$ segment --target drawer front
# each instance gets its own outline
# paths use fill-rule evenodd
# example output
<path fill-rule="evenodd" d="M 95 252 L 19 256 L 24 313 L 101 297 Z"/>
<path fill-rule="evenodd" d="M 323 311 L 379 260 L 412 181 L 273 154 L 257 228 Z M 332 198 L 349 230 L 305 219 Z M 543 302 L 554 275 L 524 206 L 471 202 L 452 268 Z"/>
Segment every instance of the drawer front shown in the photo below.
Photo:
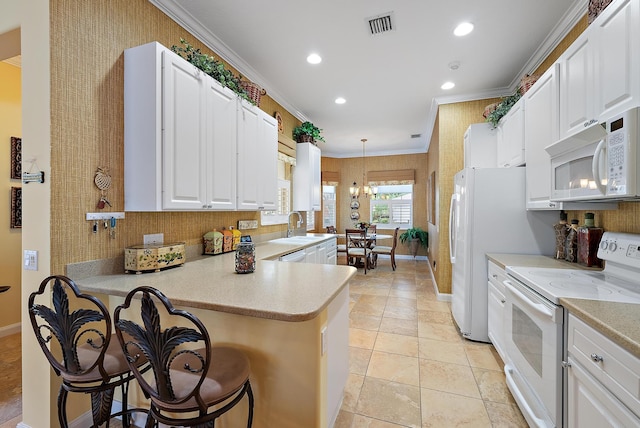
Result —
<path fill-rule="evenodd" d="M 505 270 L 496 264 L 488 260 L 488 280 L 503 294 L 505 293 L 504 288 L 503 281 L 507 280 L 507 276 Z"/>
<path fill-rule="evenodd" d="M 640 360 L 606 337 L 574 316 L 570 314 L 568 325 L 568 353 L 609 390 L 622 402 L 632 410 L 636 415 L 640 416 Z"/>

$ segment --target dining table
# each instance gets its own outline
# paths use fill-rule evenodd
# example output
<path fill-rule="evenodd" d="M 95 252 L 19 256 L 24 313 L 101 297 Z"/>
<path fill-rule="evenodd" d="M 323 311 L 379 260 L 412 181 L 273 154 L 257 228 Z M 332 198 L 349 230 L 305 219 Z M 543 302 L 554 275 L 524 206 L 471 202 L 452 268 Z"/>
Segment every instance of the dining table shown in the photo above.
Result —
<path fill-rule="evenodd" d="M 366 239 L 365 246 L 369 249 L 373 247 L 375 243 L 379 240 L 389 239 L 393 238 L 393 235 L 374 233 L 366 234 L 366 237 L 364 238 L 360 235 L 355 235 L 350 238 L 354 241 L 362 241 Z"/>
<path fill-rule="evenodd" d="M 350 235 L 352 242 L 361 244 L 358 246 L 366 246 L 367 249 L 370 249 L 374 247 L 378 240 L 390 239 L 393 238 L 393 235 L 374 233 L 369 233 L 371 234 L 366 234 L 366 238 L 361 235 Z M 376 264 L 369 260 L 368 263 L 368 269 L 374 269 Z M 366 241 L 364 245 L 362 245 L 362 241 Z M 359 263 L 354 266 L 359 267 Z"/>

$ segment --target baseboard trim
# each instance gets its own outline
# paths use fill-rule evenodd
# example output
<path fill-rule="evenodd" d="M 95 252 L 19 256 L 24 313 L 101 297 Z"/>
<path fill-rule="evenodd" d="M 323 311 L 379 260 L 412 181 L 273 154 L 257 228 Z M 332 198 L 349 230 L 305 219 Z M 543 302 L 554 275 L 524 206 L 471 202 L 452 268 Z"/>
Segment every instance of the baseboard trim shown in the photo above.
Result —
<path fill-rule="evenodd" d="M 435 293 L 436 293 L 436 297 L 438 301 L 445 301 L 450 302 L 452 299 L 452 295 L 449 293 L 440 293 L 437 284 L 434 274 L 432 265 L 433 264 L 429 263 L 429 270 Z"/>
<path fill-rule="evenodd" d="M 0 337 L 3 337 L 12 335 L 21 332 L 21 323 L 16 323 L 6 326 L 0 327 Z"/>

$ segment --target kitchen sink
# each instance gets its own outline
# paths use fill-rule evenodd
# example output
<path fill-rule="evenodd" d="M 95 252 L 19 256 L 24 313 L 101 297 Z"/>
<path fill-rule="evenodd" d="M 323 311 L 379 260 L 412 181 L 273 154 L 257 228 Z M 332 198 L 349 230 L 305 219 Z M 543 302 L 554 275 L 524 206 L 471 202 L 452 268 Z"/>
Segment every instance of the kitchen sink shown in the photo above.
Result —
<path fill-rule="evenodd" d="M 306 244 L 311 243 L 318 242 L 324 239 L 323 237 L 311 236 L 293 236 L 286 238 L 280 238 L 268 241 L 271 243 L 297 244 Z"/>

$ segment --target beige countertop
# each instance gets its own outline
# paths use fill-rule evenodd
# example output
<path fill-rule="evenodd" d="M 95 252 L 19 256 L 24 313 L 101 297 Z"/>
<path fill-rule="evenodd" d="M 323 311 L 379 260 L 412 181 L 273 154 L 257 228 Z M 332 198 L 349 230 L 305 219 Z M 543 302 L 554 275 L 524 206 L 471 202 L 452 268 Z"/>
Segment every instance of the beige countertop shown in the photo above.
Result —
<path fill-rule="evenodd" d="M 79 287 L 84 291 L 119 296 L 124 296 L 134 288 L 145 285 L 159 289 L 177 306 L 184 306 L 277 320 L 298 322 L 313 319 L 324 309 L 347 284 L 356 271 L 354 267 L 320 264 L 288 263 L 277 261 L 278 257 L 334 237 L 334 235 L 317 234 L 318 239 L 307 243 L 267 242 L 256 245 L 256 271 L 250 274 L 235 274 L 235 252 L 200 258 L 180 266 L 153 273 L 102 275 L 76 280 Z"/>
<path fill-rule="evenodd" d="M 571 313 L 640 359 L 640 304 L 609 302 L 583 299 L 561 298 L 559 303 Z M 548 256 L 512 254 L 487 254 L 487 259 L 492 261 L 502 267 L 511 266 L 546 267 L 564 269 L 600 269 L 598 268 L 587 268 L 577 264 L 555 259 Z"/>
<path fill-rule="evenodd" d="M 640 304 L 611 302 L 569 298 L 561 298 L 560 303 L 571 313 L 631 353 L 638 358 L 640 358 Z"/>

